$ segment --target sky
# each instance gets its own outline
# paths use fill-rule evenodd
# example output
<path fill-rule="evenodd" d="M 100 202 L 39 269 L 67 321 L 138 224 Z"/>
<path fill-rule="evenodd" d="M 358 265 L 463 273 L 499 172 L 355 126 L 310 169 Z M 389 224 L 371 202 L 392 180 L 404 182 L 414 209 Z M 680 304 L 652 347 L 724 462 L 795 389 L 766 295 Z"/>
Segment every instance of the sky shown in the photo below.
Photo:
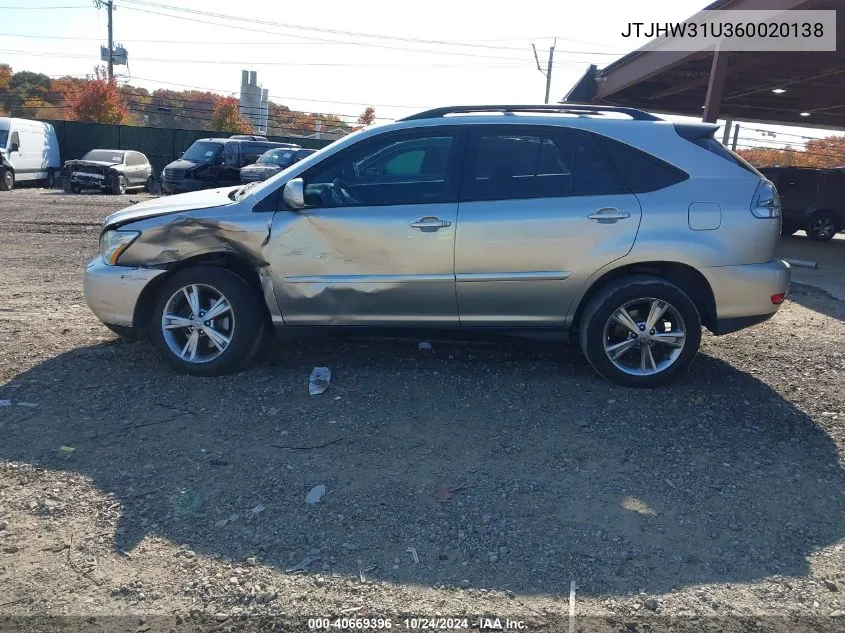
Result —
<path fill-rule="evenodd" d="M 478 0 L 428 0 L 418 3 L 372 0 L 364 5 L 330 0 L 309 4 L 272 0 L 251 0 L 241 3 L 217 0 L 114 0 L 114 36 L 129 52 L 129 67 L 116 67 L 121 80 L 152 90 L 160 88 L 179 90 L 191 87 L 237 96 L 242 69 L 257 71 L 259 83 L 268 89 L 273 101 L 304 111 L 334 113 L 351 120 L 372 104 L 379 121 L 394 119 L 431 106 L 492 103 L 542 103 L 547 79 L 537 68 L 532 42 L 544 70 L 550 45 L 556 43 L 549 101 L 558 102 L 593 62 L 601 68 L 633 48 L 621 35 L 628 21 L 680 21 L 707 6 L 707 0 L 676 0 L 626 1 L 524 0 L 509 4 Z M 99 46 L 107 41 L 106 8 L 96 8 L 91 0 L 0 0 L 0 63 L 53 76 L 90 74 L 99 61 Z M 823 130 L 752 125 L 742 128 L 741 137 L 767 143 L 801 142 L 800 136 L 823 137 Z M 754 130 L 776 130 L 776 141 Z M 196 12 L 174 11 L 172 6 Z"/>

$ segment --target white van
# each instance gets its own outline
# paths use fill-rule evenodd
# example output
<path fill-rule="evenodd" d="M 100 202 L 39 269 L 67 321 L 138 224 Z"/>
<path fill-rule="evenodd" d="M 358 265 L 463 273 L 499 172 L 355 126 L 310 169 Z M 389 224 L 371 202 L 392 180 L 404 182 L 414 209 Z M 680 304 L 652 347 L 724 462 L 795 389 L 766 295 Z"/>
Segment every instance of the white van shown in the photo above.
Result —
<path fill-rule="evenodd" d="M 15 182 L 32 181 L 41 181 L 45 187 L 53 187 L 61 168 L 59 148 L 56 134 L 52 124 L 38 121 L 14 118 L 0 117 L 0 190 L 7 191 L 14 187 Z"/>

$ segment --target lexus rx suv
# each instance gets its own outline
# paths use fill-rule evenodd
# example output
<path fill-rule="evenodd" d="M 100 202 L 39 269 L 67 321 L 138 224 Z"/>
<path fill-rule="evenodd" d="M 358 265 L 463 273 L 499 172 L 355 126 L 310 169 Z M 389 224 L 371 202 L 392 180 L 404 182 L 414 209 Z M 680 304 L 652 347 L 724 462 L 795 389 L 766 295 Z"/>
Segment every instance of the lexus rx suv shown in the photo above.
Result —
<path fill-rule="evenodd" d="M 185 373 L 208 376 L 239 370 L 256 357 L 268 328 L 287 333 L 347 326 L 373 335 L 398 329 L 491 330 L 577 342 L 595 371 L 617 385 L 652 387 L 676 378 L 689 366 L 699 348 L 702 325 L 718 336 L 765 321 L 777 311 L 789 288 L 790 267 L 773 256 L 781 230 L 780 203 L 773 183 L 714 139 L 715 124 L 670 122 L 636 109 L 565 104 L 550 106 L 464 106 L 429 110 L 380 127 L 367 127 L 311 155 L 264 182 L 185 194 L 137 204 L 107 217 L 100 238 L 100 253 L 85 269 L 86 302 L 101 321 L 120 334 L 146 336 L 171 366 Z"/>

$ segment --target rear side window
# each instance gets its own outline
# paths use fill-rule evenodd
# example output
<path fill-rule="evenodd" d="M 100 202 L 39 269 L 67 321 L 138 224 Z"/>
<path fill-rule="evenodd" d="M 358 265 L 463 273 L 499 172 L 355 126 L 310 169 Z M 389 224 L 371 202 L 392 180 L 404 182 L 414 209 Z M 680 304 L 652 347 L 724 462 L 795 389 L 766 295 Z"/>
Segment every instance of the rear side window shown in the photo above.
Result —
<path fill-rule="evenodd" d="M 751 165 L 725 147 L 724 145 L 714 138 L 706 137 L 708 138 L 700 138 L 690 141 L 695 144 L 745 169 L 754 173 L 755 171 Z"/>
<path fill-rule="evenodd" d="M 627 189 L 613 166 L 598 148 L 591 135 L 580 131 L 557 128 L 509 128 L 474 130 L 469 166 L 465 179 L 462 200 L 495 200 L 626 193 Z"/>
<path fill-rule="evenodd" d="M 682 170 L 648 153 L 642 151 L 622 142 L 598 135 L 596 139 L 597 143 L 608 157 L 620 174 L 632 193 L 646 193 L 658 190 L 678 183 L 688 179 L 689 175 Z"/>

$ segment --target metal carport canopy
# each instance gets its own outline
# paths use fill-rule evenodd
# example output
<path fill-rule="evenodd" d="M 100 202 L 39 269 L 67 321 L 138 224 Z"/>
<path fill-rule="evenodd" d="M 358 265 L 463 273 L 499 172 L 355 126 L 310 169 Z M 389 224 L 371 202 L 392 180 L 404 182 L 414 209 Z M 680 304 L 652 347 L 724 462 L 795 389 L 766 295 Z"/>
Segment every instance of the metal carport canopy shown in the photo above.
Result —
<path fill-rule="evenodd" d="M 659 39 L 628 54 L 600 70 L 593 65 L 561 101 L 627 106 L 652 112 L 694 116 L 713 121 L 719 118 L 755 122 L 835 129 L 845 129 L 845 27 L 842 23 L 845 16 L 837 14 L 837 50 L 833 52 L 679 52 L 661 51 Z M 836 9 L 845 8 L 845 0 L 720 0 L 707 6 L 705 10 L 779 10 Z"/>

